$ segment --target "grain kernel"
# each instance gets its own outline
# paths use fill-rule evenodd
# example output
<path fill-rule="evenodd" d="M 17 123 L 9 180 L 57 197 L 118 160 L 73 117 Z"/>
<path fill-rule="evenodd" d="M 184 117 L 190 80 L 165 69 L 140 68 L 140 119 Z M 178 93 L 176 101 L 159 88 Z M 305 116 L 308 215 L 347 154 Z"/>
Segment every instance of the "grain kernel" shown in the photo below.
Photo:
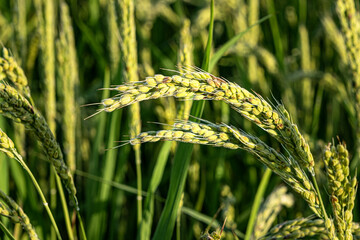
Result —
<path fill-rule="evenodd" d="M 136 96 L 135 100 L 136 98 L 136 101 L 141 101 L 146 99 L 147 98 L 147 94 L 141 94 L 137 96 Z"/>
<path fill-rule="evenodd" d="M 119 101 L 120 101 L 121 105 L 123 106 L 129 104 L 132 100 L 133 102 L 133 96 L 129 94 L 126 94 L 122 96 Z"/>
<path fill-rule="evenodd" d="M 148 85 L 152 87 L 155 87 L 157 84 L 156 80 L 154 79 L 156 78 L 151 77 L 147 77 L 145 80 Z"/>
<path fill-rule="evenodd" d="M 177 131 L 173 132 L 173 137 L 176 138 L 181 138 L 183 136 L 184 132 L 182 131 Z"/>
<path fill-rule="evenodd" d="M 164 78 L 164 76 L 160 74 L 156 74 L 154 77 L 156 82 L 161 83 L 163 82 Z"/>
<path fill-rule="evenodd" d="M 102 100 L 102 104 L 106 107 L 110 106 L 111 105 L 115 102 L 115 100 L 111 98 L 106 99 Z"/>
<path fill-rule="evenodd" d="M 175 76 L 172 76 L 173 81 L 176 83 L 181 83 L 182 79 L 183 78 L 177 75 L 173 75 Z"/>
<path fill-rule="evenodd" d="M 138 90 L 142 93 L 146 93 L 152 88 L 145 86 L 141 85 L 143 86 L 139 86 Z"/>
<path fill-rule="evenodd" d="M 181 85 L 185 87 L 188 87 L 190 84 L 190 80 L 186 78 L 182 80 Z"/>
<path fill-rule="evenodd" d="M 200 88 L 200 82 L 196 80 L 191 80 L 189 84 L 191 85 L 189 86 L 195 90 Z"/>
<path fill-rule="evenodd" d="M 220 133 L 219 135 L 220 139 L 225 140 L 223 141 L 227 141 L 229 138 L 229 137 L 226 133 Z"/>

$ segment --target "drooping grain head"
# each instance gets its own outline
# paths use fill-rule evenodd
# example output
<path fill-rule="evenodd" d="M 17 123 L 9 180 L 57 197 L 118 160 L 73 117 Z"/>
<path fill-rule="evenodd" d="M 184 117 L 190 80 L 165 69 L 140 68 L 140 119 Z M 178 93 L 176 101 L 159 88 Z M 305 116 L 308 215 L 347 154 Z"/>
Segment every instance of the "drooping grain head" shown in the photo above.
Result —
<path fill-rule="evenodd" d="M 61 149 L 43 116 L 39 113 L 35 107 L 30 104 L 28 100 L 24 97 L 14 88 L 7 84 L 0 83 L 0 113 L 4 116 L 21 123 L 25 125 L 27 129 L 32 130 L 42 144 L 49 159 L 55 168 L 56 171 L 64 183 L 69 192 L 70 196 L 77 206 L 76 193 L 76 189 L 71 175 L 67 166 L 64 161 Z"/>
<path fill-rule="evenodd" d="M 285 146 L 287 150 L 291 153 L 296 161 L 303 167 L 307 167 L 312 174 L 314 174 L 313 168 L 314 162 L 309 145 L 299 131 L 297 127 L 290 119 L 286 110 L 280 106 L 275 109 L 260 96 L 256 94 L 251 93 L 238 85 L 217 77 L 205 72 L 187 72 L 181 75 L 165 76 L 158 74 L 153 77 L 148 77 L 144 81 L 129 83 L 115 87 L 113 90 L 120 92 L 115 97 L 103 100 L 104 111 L 111 112 L 117 109 L 142 101 L 166 97 L 173 97 L 186 100 L 218 100 L 223 101 L 231 106 L 244 117 L 251 121 L 269 133 Z"/>
<path fill-rule="evenodd" d="M 267 145 L 258 138 L 250 135 L 234 127 L 225 124 L 201 123 L 197 123 L 189 121 L 177 121 L 171 130 L 163 130 L 155 132 L 144 132 L 133 138 L 128 142 L 133 145 L 146 142 L 169 141 L 177 141 L 189 143 L 208 145 L 233 149 L 243 149 L 257 156 L 259 160 L 277 174 L 291 187 L 305 199 L 310 207 L 319 217 L 324 216 L 319 204 L 319 198 L 314 187 L 303 170 L 295 160 L 290 157 L 288 158 Z"/>
<path fill-rule="evenodd" d="M 15 223 L 20 223 L 23 228 L 26 232 L 31 240 L 38 240 L 39 238 L 28 217 L 24 212 L 22 208 L 12 199 L 3 192 L 0 189 L 0 199 L 8 206 L 6 207 L 0 203 L 0 214 L 4 216 L 8 217 Z"/>

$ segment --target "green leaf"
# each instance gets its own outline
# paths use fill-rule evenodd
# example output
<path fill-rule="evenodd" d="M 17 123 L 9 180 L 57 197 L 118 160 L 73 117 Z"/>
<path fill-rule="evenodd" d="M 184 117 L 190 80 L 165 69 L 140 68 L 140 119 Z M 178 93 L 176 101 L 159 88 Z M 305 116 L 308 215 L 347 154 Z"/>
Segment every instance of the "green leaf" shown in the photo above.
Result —
<path fill-rule="evenodd" d="M 208 71 L 211 72 L 214 67 L 220 59 L 230 48 L 236 44 L 238 40 L 242 38 L 242 36 L 246 34 L 252 28 L 258 25 L 271 17 L 273 15 L 269 15 L 262 18 L 258 21 L 252 25 L 244 31 L 236 35 L 229 40 L 221 47 L 220 47 L 212 57 L 210 62 Z"/>

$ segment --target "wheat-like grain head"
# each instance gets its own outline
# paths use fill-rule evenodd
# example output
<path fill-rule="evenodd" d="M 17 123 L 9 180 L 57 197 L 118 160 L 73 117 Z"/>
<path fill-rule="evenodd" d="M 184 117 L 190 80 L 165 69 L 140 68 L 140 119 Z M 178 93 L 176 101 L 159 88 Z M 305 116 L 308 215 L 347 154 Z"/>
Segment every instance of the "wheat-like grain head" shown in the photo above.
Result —
<path fill-rule="evenodd" d="M 291 120 L 285 108 L 281 106 L 274 108 L 259 95 L 251 93 L 245 89 L 236 84 L 214 76 L 205 72 L 188 72 L 181 75 L 165 76 L 158 74 L 153 77 L 149 77 L 144 81 L 137 82 L 120 85 L 112 89 L 120 93 L 111 98 L 101 101 L 104 107 L 101 111 L 111 112 L 115 110 L 141 101 L 166 97 L 173 97 L 186 100 L 219 100 L 227 103 L 243 116 L 257 125 L 269 133 L 286 147 L 286 148 L 302 166 L 307 167 L 313 175 L 313 171 L 314 161 L 308 144 L 300 133 L 297 127 Z"/>
<path fill-rule="evenodd" d="M 344 144 L 338 144 L 336 147 L 329 144 L 326 149 L 324 155 L 324 160 L 326 168 L 326 174 L 330 189 L 330 199 L 333 209 L 335 228 L 337 237 L 342 240 L 345 239 L 347 240 L 352 239 L 352 230 L 351 230 L 353 218 L 353 211 L 357 186 L 357 181 L 356 177 L 350 177 L 349 174 L 350 173 L 348 152 Z"/>
<path fill-rule="evenodd" d="M 64 161 L 61 149 L 44 118 L 35 107 L 30 104 L 28 100 L 19 93 L 16 89 L 5 83 L 0 83 L 0 113 L 6 117 L 23 124 L 29 129 L 33 131 L 43 145 L 46 153 L 49 159 L 68 190 L 70 195 L 77 205 L 76 194 L 76 189 L 70 172 Z"/>
<path fill-rule="evenodd" d="M 319 197 L 316 192 L 314 187 L 301 167 L 292 157 L 286 157 L 269 146 L 256 137 L 248 134 L 234 127 L 223 124 L 214 124 L 209 122 L 203 123 L 197 123 L 189 121 L 177 121 L 171 130 L 165 130 L 144 132 L 133 138 L 128 142 L 133 145 L 148 142 L 155 142 L 163 140 L 168 141 L 176 141 L 197 144 L 209 145 L 217 147 L 222 147 L 230 149 L 243 149 L 253 154 L 264 164 L 277 174 L 290 186 L 306 200 L 310 208 L 320 217 L 324 215 L 319 204 Z"/>
<path fill-rule="evenodd" d="M 0 199 L 8 206 L 6 207 L 0 203 L 0 214 L 4 216 L 8 217 L 15 223 L 20 223 L 23 228 L 27 233 L 30 239 L 31 240 L 37 240 L 39 239 L 34 228 L 33 228 L 28 217 L 24 212 L 22 208 L 12 199 L 8 196 L 2 191 L 0 189 Z"/>

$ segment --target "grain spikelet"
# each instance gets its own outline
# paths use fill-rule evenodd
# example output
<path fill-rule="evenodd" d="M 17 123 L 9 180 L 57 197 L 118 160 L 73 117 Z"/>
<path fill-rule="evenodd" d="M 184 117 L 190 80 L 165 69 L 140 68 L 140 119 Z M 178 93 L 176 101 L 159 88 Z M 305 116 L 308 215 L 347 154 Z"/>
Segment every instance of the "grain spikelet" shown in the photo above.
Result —
<path fill-rule="evenodd" d="M 330 200 L 332 205 L 334 217 L 334 225 L 338 239 L 345 240 L 353 239 L 351 235 L 352 229 L 353 212 L 355 198 L 357 187 L 357 181 L 356 177 L 351 178 L 349 175 L 350 170 L 349 167 L 349 163 L 348 152 L 344 144 L 338 144 L 336 147 L 329 144 L 326 149 L 324 155 L 324 160 L 326 167 L 326 174 L 330 189 Z M 331 228 L 333 236 L 335 234 Z"/>
<path fill-rule="evenodd" d="M 128 142 L 133 145 L 146 142 L 169 141 L 176 141 L 197 144 L 209 145 L 217 147 L 222 147 L 232 149 L 243 149 L 257 156 L 259 160 L 277 174 L 293 189 L 297 192 L 307 201 L 309 206 L 319 217 L 323 216 L 319 203 L 319 198 L 314 187 L 303 170 L 295 160 L 291 157 L 287 158 L 283 155 L 267 145 L 259 139 L 233 127 L 225 124 L 201 123 L 197 123 L 189 121 L 179 121 L 174 124 L 172 130 L 163 130 L 155 132 L 144 132 L 133 138 Z"/>
<path fill-rule="evenodd" d="M 20 223 L 23 228 L 27 233 L 30 239 L 31 240 L 38 240 L 39 238 L 36 233 L 35 230 L 31 224 L 29 219 L 20 206 L 12 199 L 3 192 L 0 189 L 0 199 L 9 207 L 6 207 L 0 203 L 0 214 L 4 216 L 8 217 L 15 223 Z"/>
<path fill-rule="evenodd" d="M 285 108 L 281 106 L 274 108 L 259 95 L 251 93 L 238 85 L 205 72 L 191 72 L 189 71 L 181 75 L 165 76 L 158 74 L 153 77 L 149 77 L 144 81 L 129 83 L 112 88 L 120 93 L 112 98 L 103 100 L 104 110 L 110 112 L 123 107 L 146 100 L 172 96 L 178 98 L 188 100 L 218 100 L 226 102 L 230 105 L 244 117 L 256 124 L 274 137 L 280 142 L 292 153 L 294 157 L 302 166 L 307 167 L 313 175 L 313 171 L 314 161 L 308 144 L 300 133 L 297 127 L 291 120 Z"/>
<path fill-rule="evenodd" d="M 37 111 L 35 107 L 30 104 L 28 100 L 19 93 L 16 89 L 5 83 L 0 83 L 0 99 L 2 100 L 0 103 L 0 113 L 6 117 L 23 124 L 29 129 L 33 131 L 43 145 L 47 155 L 68 190 L 70 195 L 77 205 L 76 194 L 76 189 L 71 175 L 65 163 L 64 162 L 62 152 L 56 140 L 43 116 Z"/>

